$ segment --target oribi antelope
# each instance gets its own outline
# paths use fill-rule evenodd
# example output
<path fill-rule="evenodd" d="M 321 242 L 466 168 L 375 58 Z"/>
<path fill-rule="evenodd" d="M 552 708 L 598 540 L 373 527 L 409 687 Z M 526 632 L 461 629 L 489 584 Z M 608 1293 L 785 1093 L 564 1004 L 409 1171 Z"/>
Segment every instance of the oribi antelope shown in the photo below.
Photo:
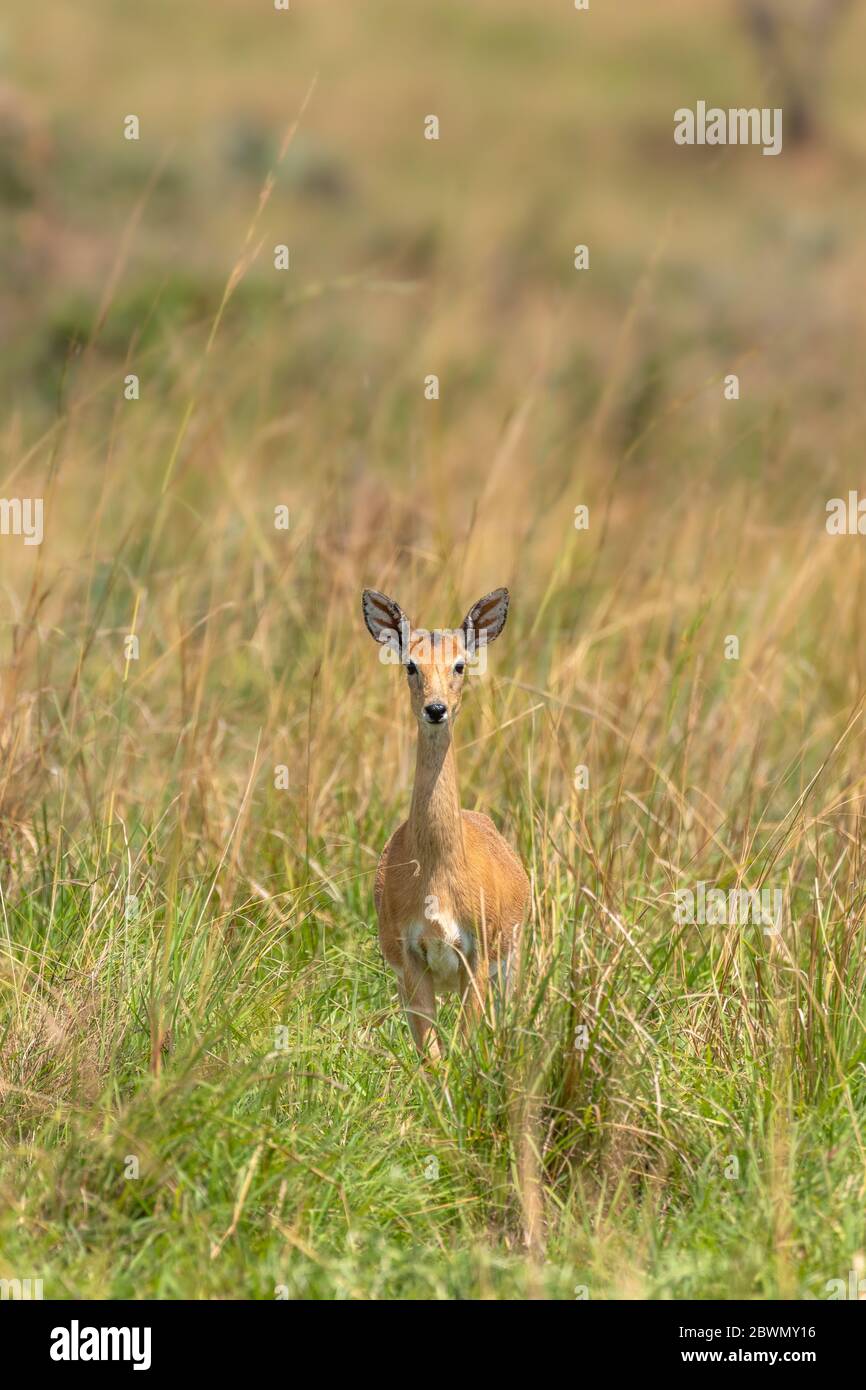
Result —
<path fill-rule="evenodd" d="M 437 995 L 455 991 L 461 996 L 467 1023 L 482 1011 L 493 971 L 504 986 L 529 903 L 529 880 L 518 857 L 487 815 L 461 809 L 453 744 L 453 729 L 467 673 L 504 628 L 509 604 L 508 590 L 497 588 L 471 607 L 459 630 L 415 630 L 397 603 L 376 590 L 363 590 L 363 613 L 369 632 L 405 670 L 412 712 L 418 725 L 415 779 L 409 816 L 390 837 L 378 863 L 374 892 L 382 953 L 397 975 L 399 992 L 417 1049 L 435 1058 L 441 1053 L 435 1031 Z"/>

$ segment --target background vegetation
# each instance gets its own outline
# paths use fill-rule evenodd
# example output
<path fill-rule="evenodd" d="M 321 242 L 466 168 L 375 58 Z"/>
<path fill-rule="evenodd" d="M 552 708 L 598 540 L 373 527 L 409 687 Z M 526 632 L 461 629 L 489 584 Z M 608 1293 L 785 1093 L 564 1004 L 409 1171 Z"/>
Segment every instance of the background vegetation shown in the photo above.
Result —
<path fill-rule="evenodd" d="M 763 104 L 766 75 L 732 4 L 626 0 L 579 14 L 564 0 L 294 2 L 288 15 L 259 0 L 40 7 L 7 0 L 0 29 L 1 495 L 45 497 L 45 544 L 1 537 L 0 1276 L 43 1278 L 46 1297 L 636 1297 L 826 1297 L 826 1282 L 865 1269 L 863 814 L 864 541 L 825 533 L 826 503 L 862 482 L 866 155 L 861 72 L 866 16 L 855 6 L 832 53 L 820 134 L 770 160 L 755 149 L 678 149 L 671 135 L 677 106 Z M 466 698 L 457 737 L 464 805 L 490 811 L 533 871 L 534 911 L 514 1006 L 433 1074 L 419 1069 L 375 940 L 371 879 L 380 849 L 409 804 L 413 735 L 400 676 L 379 665 L 359 613 L 364 583 L 391 591 L 419 624 L 449 625 L 495 583 L 512 588 L 510 625 Z M 784 891 L 782 930 L 674 924 L 674 891 L 700 882 Z M 590 271 L 573 270 L 575 244 L 590 246 Z M 290 271 L 273 269 L 275 244 L 290 246 Z M 723 379 L 740 374 L 740 400 L 724 400 Z M 138 143 L 122 138 L 128 113 L 141 121 Z M 422 138 L 429 113 L 442 122 L 439 142 Z M 123 399 L 129 372 L 140 377 L 140 400 Z"/>

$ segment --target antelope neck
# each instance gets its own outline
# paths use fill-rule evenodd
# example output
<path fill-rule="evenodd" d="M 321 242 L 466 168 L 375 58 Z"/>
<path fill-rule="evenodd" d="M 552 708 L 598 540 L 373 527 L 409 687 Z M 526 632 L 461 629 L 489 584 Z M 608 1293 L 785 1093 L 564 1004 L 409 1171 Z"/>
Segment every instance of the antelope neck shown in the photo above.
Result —
<path fill-rule="evenodd" d="M 450 727 L 431 737 L 419 728 L 414 786 L 408 824 L 411 853 L 419 862 L 426 877 L 448 870 L 461 871 L 465 869 L 465 855 L 460 800 Z"/>

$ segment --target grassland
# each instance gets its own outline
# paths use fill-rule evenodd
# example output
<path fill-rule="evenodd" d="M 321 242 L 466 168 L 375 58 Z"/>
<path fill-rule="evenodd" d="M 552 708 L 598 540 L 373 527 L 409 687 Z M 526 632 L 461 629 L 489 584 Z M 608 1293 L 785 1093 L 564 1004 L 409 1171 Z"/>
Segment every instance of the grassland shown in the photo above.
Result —
<path fill-rule="evenodd" d="M 46 1297 L 343 1298 L 816 1298 L 866 1264 L 863 833 L 866 570 L 862 538 L 827 536 L 824 505 L 862 482 L 866 124 L 859 106 L 863 13 L 835 52 L 821 143 L 768 161 L 756 150 L 677 150 L 672 111 L 697 99 L 755 105 L 762 77 L 725 4 L 619 0 L 613 12 L 509 1 L 295 5 L 287 16 L 239 0 L 132 8 L 102 0 L 51 15 L 14 0 L 4 10 L 0 103 L 2 495 L 45 497 L 44 545 L 1 537 L 0 1277 L 42 1277 Z M 510 624 L 463 706 L 457 740 L 464 805 L 490 812 L 532 869 L 533 909 L 518 990 L 506 1014 L 432 1072 L 419 1069 L 375 940 L 371 882 L 379 850 L 408 807 L 414 753 L 405 690 L 377 660 L 359 613 L 365 583 L 392 592 L 419 625 L 451 625 L 494 584 L 512 588 Z M 675 892 L 701 883 L 782 891 L 782 929 L 675 923 Z M 590 271 L 573 270 L 574 244 L 591 246 Z M 275 244 L 290 246 L 291 270 L 273 270 Z M 138 143 L 121 138 L 128 112 L 142 121 Z M 440 141 L 422 139 L 429 112 L 441 116 Z M 723 398 L 728 373 L 740 375 L 740 400 Z M 139 375 L 140 400 L 123 398 L 127 374 Z"/>

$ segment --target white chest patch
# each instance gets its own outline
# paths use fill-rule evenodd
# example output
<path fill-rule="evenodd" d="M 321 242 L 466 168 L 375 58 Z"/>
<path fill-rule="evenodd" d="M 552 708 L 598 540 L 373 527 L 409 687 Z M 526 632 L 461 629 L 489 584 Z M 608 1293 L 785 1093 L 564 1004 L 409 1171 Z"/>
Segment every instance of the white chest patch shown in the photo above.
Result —
<path fill-rule="evenodd" d="M 426 946 L 427 965 L 433 977 L 436 989 L 440 992 L 447 992 L 458 988 L 461 959 L 454 947 L 443 941 L 429 941 Z"/>
<path fill-rule="evenodd" d="M 422 955 L 431 974 L 437 993 L 444 993 L 460 989 L 461 965 L 470 957 L 473 943 L 471 935 L 452 920 L 441 917 L 434 922 L 429 921 L 412 923 L 407 934 L 408 944 Z"/>

